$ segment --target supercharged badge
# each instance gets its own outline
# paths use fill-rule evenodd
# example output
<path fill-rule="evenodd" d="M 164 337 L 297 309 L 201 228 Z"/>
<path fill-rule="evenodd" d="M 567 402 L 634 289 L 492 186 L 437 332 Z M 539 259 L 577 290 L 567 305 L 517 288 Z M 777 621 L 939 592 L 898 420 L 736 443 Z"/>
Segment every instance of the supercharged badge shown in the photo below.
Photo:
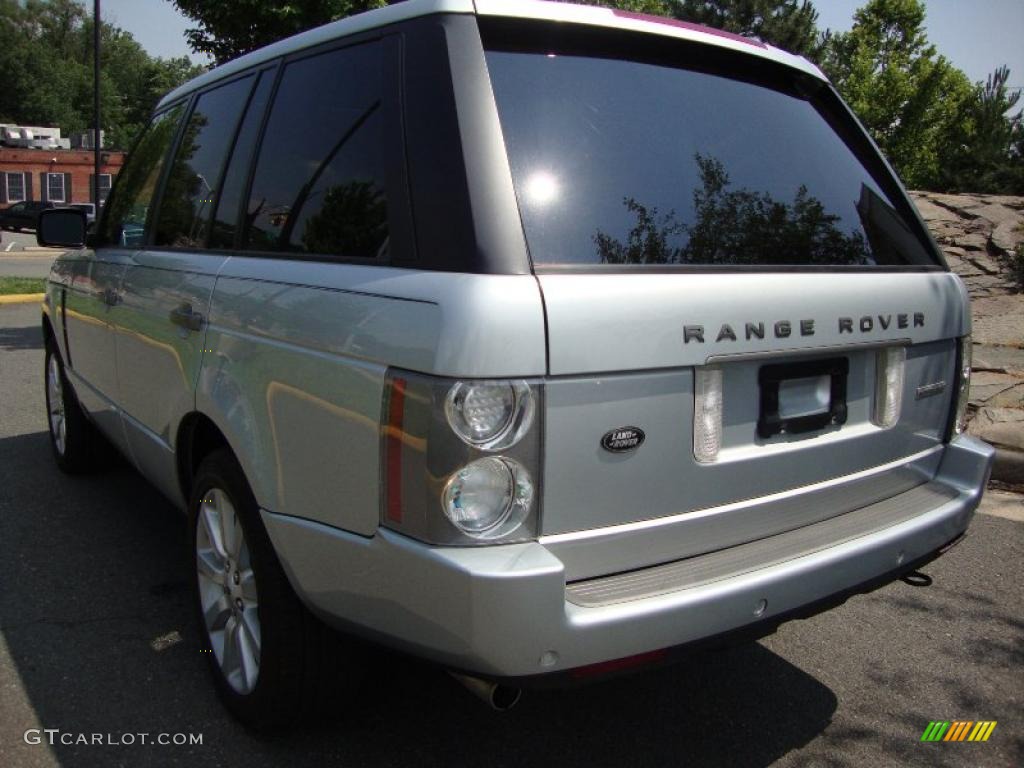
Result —
<path fill-rule="evenodd" d="M 636 449 L 644 442 L 645 434 L 639 427 L 625 426 L 608 431 L 602 438 L 601 445 L 607 451 L 615 453 L 623 453 Z"/>

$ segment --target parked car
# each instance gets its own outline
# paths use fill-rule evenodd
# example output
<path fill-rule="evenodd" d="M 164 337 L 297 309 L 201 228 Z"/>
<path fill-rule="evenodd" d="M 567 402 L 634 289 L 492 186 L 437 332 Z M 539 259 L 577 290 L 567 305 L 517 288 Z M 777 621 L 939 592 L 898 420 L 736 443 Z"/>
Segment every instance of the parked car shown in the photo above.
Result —
<path fill-rule="evenodd" d="M 352 635 L 401 649 L 449 668 L 498 707 L 511 704 L 522 685 L 565 681 L 658 661 L 699 644 L 759 635 L 919 568 L 963 537 L 985 487 L 994 451 L 963 433 L 970 367 L 970 314 L 964 285 L 947 267 L 902 186 L 816 66 L 757 41 L 631 13 L 542 2 L 410 0 L 312 30 L 214 69 L 164 97 L 115 185 L 99 230 L 88 243 L 80 213 L 44 213 L 40 242 L 80 247 L 54 262 L 43 314 L 50 437 L 57 464 L 70 473 L 92 467 L 102 435 L 188 515 L 196 619 L 217 689 L 234 715 L 255 728 L 276 728 L 300 718 L 324 690 L 349 696 L 364 660 Z"/>
<path fill-rule="evenodd" d="M 94 203 L 72 203 L 65 207 L 68 207 L 83 211 L 86 215 L 87 224 L 92 225 L 96 222 L 96 208 Z"/>
<path fill-rule="evenodd" d="M 11 231 L 18 232 L 22 230 L 36 230 L 39 214 L 43 211 L 54 207 L 54 203 L 38 201 L 22 201 L 13 204 L 4 210 L 0 210 L 0 228 Z"/>

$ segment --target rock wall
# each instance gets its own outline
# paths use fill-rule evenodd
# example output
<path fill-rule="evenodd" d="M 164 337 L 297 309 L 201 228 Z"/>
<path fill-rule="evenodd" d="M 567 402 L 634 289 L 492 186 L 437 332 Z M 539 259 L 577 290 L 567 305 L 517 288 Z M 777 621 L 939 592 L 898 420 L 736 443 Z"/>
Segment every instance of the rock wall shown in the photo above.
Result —
<path fill-rule="evenodd" d="M 971 383 L 970 422 L 969 431 L 1002 449 L 1000 475 L 1013 484 L 1024 484 L 1024 296 L 1018 283 L 1021 266 L 1015 264 L 1015 250 L 1024 240 L 1024 197 L 976 195 L 952 195 L 912 191 L 911 196 L 951 266 L 963 279 L 971 296 L 973 323 L 973 373 Z"/>

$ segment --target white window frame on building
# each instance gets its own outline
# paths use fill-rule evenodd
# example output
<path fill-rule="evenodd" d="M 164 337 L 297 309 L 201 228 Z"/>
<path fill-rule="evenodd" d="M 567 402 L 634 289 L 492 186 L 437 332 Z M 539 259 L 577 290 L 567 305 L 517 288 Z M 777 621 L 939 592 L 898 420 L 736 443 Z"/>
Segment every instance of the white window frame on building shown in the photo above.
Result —
<path fill-rule="evenodd" d="M 4 174 L 5 194 L 6 202 L 11 203 L 21 202 L 27 200 L 27 187 L 25 174 L 18 172 L 7 172 Z M 20 182 L 20 196 L 15 196 L 12 192 L 12 181 L 17 178 Z"/>
<path fill-rule="evenodd" d="M 63 203 L 67 202 L 65 173 L 46 172 L 46 200 L 56 203 Z M 55 177 L 60 179 L 60 196 L 58 197 L 53 194 L 54 188 L 52 185 Z"/>

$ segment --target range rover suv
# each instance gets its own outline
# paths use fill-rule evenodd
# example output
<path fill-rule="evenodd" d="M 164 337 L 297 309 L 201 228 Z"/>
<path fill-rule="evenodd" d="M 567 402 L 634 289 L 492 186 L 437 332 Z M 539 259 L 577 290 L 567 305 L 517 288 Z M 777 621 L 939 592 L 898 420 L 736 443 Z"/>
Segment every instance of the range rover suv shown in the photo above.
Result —
<path fill-rule="evenodd" d="M 411 0 L 303 33 L 210 71 L 165 97 L 133 150 L 93 235 L 74 210 L 44 213 L 40 241 L 76 247 L 54 263 L 44 305 L 47 404 L 55 460 L 67 472 L 92 468 L 98 440 L 109 441 L 188 515 L 197 622 L 219 693 L 235 715 L 256 728 L 279 727 L 300 716 L 323 693 L 347 689 L 362 637 L 445 665 L 501 704 L 516 686 L 620 668 L 735 633 L 755 634 L 896 578 L 938 555 L 964 535 L 988 478 L 993 450 L 962 433 L 970 362 L 970 314 L 964 286 L 948 269 L 896 177 L 834 90 L 814 65 L 766 45 L 713 30 L 594 7 L 493 0 Z"/>

